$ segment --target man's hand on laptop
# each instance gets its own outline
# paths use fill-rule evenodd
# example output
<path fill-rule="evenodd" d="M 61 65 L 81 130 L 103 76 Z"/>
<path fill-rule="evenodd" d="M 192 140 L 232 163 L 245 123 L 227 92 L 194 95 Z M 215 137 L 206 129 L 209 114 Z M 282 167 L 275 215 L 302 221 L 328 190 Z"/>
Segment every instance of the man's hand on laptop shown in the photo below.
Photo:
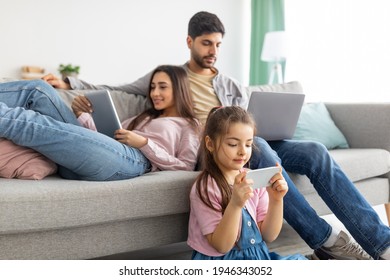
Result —
<path fill-rule="evenodd" d="M 42 79 L 48 83 L 55 88 L 62 89 L 70 89 L 70 87 L 69 83 L 66 82 L 54 75 L 50 73 L 42 77 Z"/>

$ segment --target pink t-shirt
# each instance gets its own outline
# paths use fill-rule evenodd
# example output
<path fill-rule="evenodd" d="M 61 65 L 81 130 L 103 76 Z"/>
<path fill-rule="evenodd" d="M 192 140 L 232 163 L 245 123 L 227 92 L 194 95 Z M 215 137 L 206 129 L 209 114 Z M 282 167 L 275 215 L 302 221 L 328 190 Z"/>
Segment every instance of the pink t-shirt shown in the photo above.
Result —
<path fill-rule="evenodd" d="M 200 139 L 199 132 L 191 126 L 187 120 L 181 117 L 165 117 L 161 118 L 152 119 L 148 124 L 142 125 L 147 121 L 145 120 L 132 131 L 148 139 L 148 143 L 139 150 L 148 158 L 152 165 L 152 171 L 163 170 L 194 170 L 197 160 L 197 155 L 200 143 Z M 78 119 L 83 126 L 93 130 L 97 130 L 90 114 L 84 113 Z M 122 127 L 126 128 L 133 118 L 122 121 Z"/>
<path fill-rule="evenodd" d="M 190 207 L 189 230 L 187 244 L 195 250 L 208 256 L 221 256 L 223 255 L 213 248 L 209 243 L 206 237 L 207 234 L 213 233 L 222 218 L 222 212 L 212 209 L 202 202 L 196 191 L 196 183 L 192 187 L 190 194 Z M 266 215 L 268 208 L 268 203 L 269 199 L 268 194 L 265 188 L 261 188 L 259 189 L 254 189 L 254 195 L 252 198 L 248 199 L 245 205 L 252 218 L 257 222 L 263 221 Z M 212 205 L 218 209 L 221 209 L 221 193 L 218 188 L 214 179 L 208 177 L 209 194 Z M 241 222 L 240 224 L 240 228 L 237 234 L 237 240 L 239 239 L 241 228 Z"/>

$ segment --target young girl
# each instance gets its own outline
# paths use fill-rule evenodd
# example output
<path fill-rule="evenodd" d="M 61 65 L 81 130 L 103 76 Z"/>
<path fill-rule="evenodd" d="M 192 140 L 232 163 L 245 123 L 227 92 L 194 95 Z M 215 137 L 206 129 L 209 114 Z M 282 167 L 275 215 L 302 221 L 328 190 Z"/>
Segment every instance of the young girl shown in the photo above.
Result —
<path fill-rule="evenodd" d="M 245 110 L 237 106 L 215 108 L 209 113 L 204 130 L 201 146 L 202 171 L 193 186 L 190 195 L 190 203 L 191 207 L 189 225 L 188 245 L 194 249 L 192 259 L 201 259 L 306 259 L 303 255 L 294 255 L 286 257 L 282 257 L 275 253 L 270 253 L 265 242 L 271 242 L 276 239 L 281 229 L 283 221 L 283 198 L 288 189 L 287 184 L 280 172 L 270 179 L 271 187 L 252 189 L 253 180 L 246 179 L 246 171 L 244 167 L 251 157 L 255 125 L 252 119 Z"/>
<path fill-rule="evenodd" d="M 95 180 L 117 180 L 133 178 L 150 171 L 167 170 L 194 170 L 196 164 L 199 145 L 199 125 L 194 116 L 187 75 L 182 67 L 165 65 L 157 68 L 153 73 L 150 82 L 148 99 L 153 106 L 135 118 L 126 121 L 122 124 L 126 129 L 120 129 L 116 131 L 114 139 L 80 126 L 80 122 L 84 126 L 93 128 L 93 124 L 90 114 L 82 114 L 91 110 L 88 100 L 84 97 L 77 97 L 71 107 L 78 118 L 78 121 L 74 115 L 64 103 L 53 88 L 42 81 L 7 83 L 0 88 L 0 136 L 13 141 L 18 145 L 32 148 L 58 164 L 60 176 L 70 179 Z"/>

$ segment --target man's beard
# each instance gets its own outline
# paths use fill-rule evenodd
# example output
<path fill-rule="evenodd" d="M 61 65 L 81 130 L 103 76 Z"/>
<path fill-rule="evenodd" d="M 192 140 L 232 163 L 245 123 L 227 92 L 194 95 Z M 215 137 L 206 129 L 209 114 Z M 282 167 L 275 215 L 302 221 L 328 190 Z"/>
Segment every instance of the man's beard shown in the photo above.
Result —
<path fill-rule="evenodd" d="M 216 58 L 214 56 L 200 57 L 199 55 L 195 54 L 192 55 L 193 59 L 199 67 L 203 68 L 204 69 L 209 69 L 214 66 L 215 62 L 216 62 Z M 204 61 L 205 58 L 209 58 L 207 57 L 212 57 L 214 58 L 214 62 L 212 63 L 208 63 Z"/>

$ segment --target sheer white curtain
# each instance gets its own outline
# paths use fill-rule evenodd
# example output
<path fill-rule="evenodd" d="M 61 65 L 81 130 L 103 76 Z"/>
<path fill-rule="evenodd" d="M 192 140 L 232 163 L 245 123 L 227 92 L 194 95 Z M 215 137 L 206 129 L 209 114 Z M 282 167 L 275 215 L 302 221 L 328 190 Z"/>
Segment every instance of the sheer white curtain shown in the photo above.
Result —
<path fill-rule="evenodd" d="M 371 102 L 390 102 L 390 1 L 385 0 L 285 0 L 285 28 L 289 36 L 290 50 L 286 65 L 285 81 L 299 80 L 302 84 L 306 95 L 306 101 Z"/>

